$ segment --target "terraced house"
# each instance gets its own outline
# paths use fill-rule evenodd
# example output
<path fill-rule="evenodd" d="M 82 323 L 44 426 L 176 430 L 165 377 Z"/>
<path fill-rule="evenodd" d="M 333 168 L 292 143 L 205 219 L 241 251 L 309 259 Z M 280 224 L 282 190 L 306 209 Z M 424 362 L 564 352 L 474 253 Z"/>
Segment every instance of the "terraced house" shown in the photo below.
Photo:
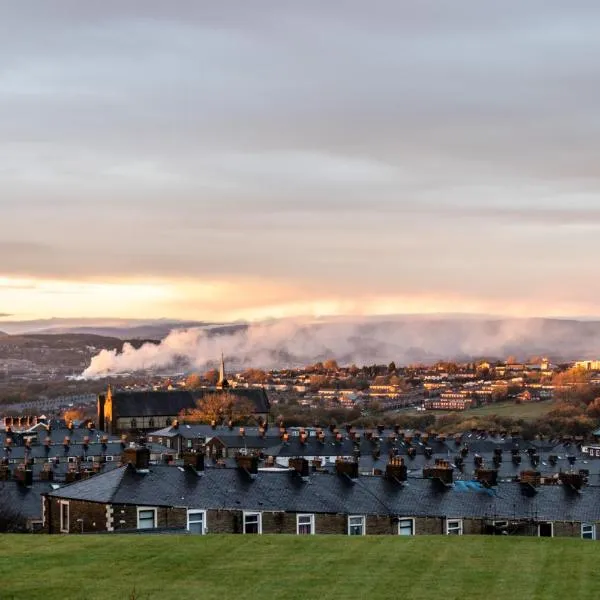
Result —
<path fill-rule="evenodd" d="M 474 480 L 453 481 L 453 466 L 441 458 L 425 470 L 423 479 L 408 479 L 406 465 L 401 457 L 391 458 L 382 476 L 359 476 L 357 462 L 338 460 L 334 474 L 314 472 L 305 459 L 290 460 L 290 468 L 259 468 L 259 457 L 238 455 L 236 468 L 204 468 L 204 453 L 186 453 L 183 466 L 150 465 L 148 449 L 129 448 L 125 450 L 124 466 L 44 494 L 43 527 L 47 533 L 113 532 L 156 530 L 171 530 L 201 534 L 233 533 L 248 534 L 425 535 L 501 534 L 595 538 L 600 517 L 599 488 L 585 486 L 582 478 L 573 473 L 562 475 L 555 485 L 543 486 L 535 474 L 524 475 L 520 482 L 498 482 L 491 471 L 482 469 Z"/>

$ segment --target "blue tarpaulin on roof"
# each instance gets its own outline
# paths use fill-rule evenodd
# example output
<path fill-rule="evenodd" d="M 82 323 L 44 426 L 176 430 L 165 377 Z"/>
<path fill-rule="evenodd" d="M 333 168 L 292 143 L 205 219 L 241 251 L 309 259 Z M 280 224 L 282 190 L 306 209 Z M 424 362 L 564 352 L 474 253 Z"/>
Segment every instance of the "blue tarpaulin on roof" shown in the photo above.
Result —
<path fill-rule="evenodd" d="M 462 492 L 481 492 L 486 493 L 489 495 L 493 495 L 494 491 L 491 489 L 485 487 L 477 481 L 464 481 L 460 480 L 454 482 L 454 487 L 455 491 Z"/>

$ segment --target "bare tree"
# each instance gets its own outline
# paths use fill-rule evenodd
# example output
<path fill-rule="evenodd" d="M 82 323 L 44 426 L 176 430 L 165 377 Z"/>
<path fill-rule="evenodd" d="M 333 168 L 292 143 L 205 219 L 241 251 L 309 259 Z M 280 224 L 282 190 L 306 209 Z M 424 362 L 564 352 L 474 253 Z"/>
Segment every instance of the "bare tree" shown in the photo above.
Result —
<path fill-rule="evenodd" d="M 0 533 L 8 533 L 23 532 L 27 530 L 27 522 L 24 516 L 14 504 L 14 499 L 11 499 L 6 487 L 8 485 L 18 485 L 13 482 L 7 482 L 0 485 Z"/>

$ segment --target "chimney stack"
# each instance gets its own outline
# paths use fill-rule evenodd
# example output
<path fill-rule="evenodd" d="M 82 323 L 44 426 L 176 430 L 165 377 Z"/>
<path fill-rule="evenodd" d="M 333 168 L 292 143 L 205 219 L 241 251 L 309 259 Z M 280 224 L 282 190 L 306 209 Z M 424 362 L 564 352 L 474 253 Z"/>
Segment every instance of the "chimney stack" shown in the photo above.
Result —
<path fill-rule="evenodd" d="M 125 464 L 130 464 L 138 471 L 146 471 L 149 469 L 150 461 L 150 451 L 148 448 L 139 446 L 133 446 L 124 449 L 122 456 L 122 462 Z"/>
<path fill-rule="evenodd" d="M 204 472 L 205 465 L 204 464 L 204 454 L 201 452 L 189 451 L 183 452 L 183 458 L 184 466 L 191 468 L 198 473 Z"/>
<path fill-rule="evenodd" d="M 28 468 L 23 465 L 19 465 L 16 470 L 14 474 L 14 478 L 24 487 L 28 488 L 32 487 L 33 479 L 33 472 L 31 468 Z"/>
<path fill-rule="evenodd" d="M 435 461 L 435 466 L 425 467 L 423 470 L 423 478 L 434 479 L 441 481 L 444 485 L 448 486 L 453 483 L 453 469 L 447 460 L 439 458 Z"/>
<path fill-rule="evenodd" d="M 335 463 L 336 473 L 341 476 L 342 475 L 346 476 L 353 480 L 359 479 L 358 478 L 359 473 L 358 469 L 359 465 L 356 461 L 346 461 L 341 459 L 337 459 Z"/>
<path fill-rule="evenodd" d="M 239 469 L 247 472 L 253 478 L 257 475 L 258 471 L 259 460 L 258 456 L 252 455 L 237 454 L 235 458 L 236 458 L 236 464 Z"/>
<path fill-rule="evenodd" d="M 495 469 L 488 469 L 480 468 L 475 470 L 476 480 L 487 487 L 497 486 L 497 481 L 498 471 Z"/>
<path fill-rule="evenodd" d="M 289 460 L 289 467 L 294 470 L 300 475 L 304 478 L 308 477 L 310 473 L 310 468 L 309 461 L 303 458 L 293 458 Z"/>
<path fill-rule="evenodd" d="M 580 491 L 584 484 L 584 479 L 581 473 L 565 473 L 561 472 L 559 475 L 559 479 L 562 484 L 571 488 L 576 491 Z"/>
<path fill-rule="evenodd" d="M 399 482 L 403 482 L 407 481 L 407 468 L 402 457 L 391 457 L 386 467 L 385 476 L 387 480 Z"/>

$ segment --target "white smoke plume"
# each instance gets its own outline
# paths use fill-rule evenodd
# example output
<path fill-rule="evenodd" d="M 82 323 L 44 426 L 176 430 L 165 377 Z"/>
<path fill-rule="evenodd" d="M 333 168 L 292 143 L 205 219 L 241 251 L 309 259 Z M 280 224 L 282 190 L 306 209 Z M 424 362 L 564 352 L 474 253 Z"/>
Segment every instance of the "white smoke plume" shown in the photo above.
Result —
<path fill-rule="evenodd" d="M 176 366 L 191 369 L 202 369 L 215 362 L 223 351 L 230 365 L 242 367 L 279 368 L 304 365 L 333 357 L 341 364 L 370 364 L 394 361 L 399 364 L 485 357 L 500 359 L 512 354 L 523 359 L 535 354 L 548 355 L 552 358 L 569 360 L 589 356 L 597 356 L 600 352 L 600 323 L 551 319 L 509 319 L 406 317 L 315 320 L 280 320 L 233 327 L 228 331 L 199 328 L 174 330 L 158 344 L 148 343 L 137 349 L 125 343 L 122 353 L 104 350 L 94 357 L 81 377 L 93 378 L 145 370 L 162 370 Z"/>

